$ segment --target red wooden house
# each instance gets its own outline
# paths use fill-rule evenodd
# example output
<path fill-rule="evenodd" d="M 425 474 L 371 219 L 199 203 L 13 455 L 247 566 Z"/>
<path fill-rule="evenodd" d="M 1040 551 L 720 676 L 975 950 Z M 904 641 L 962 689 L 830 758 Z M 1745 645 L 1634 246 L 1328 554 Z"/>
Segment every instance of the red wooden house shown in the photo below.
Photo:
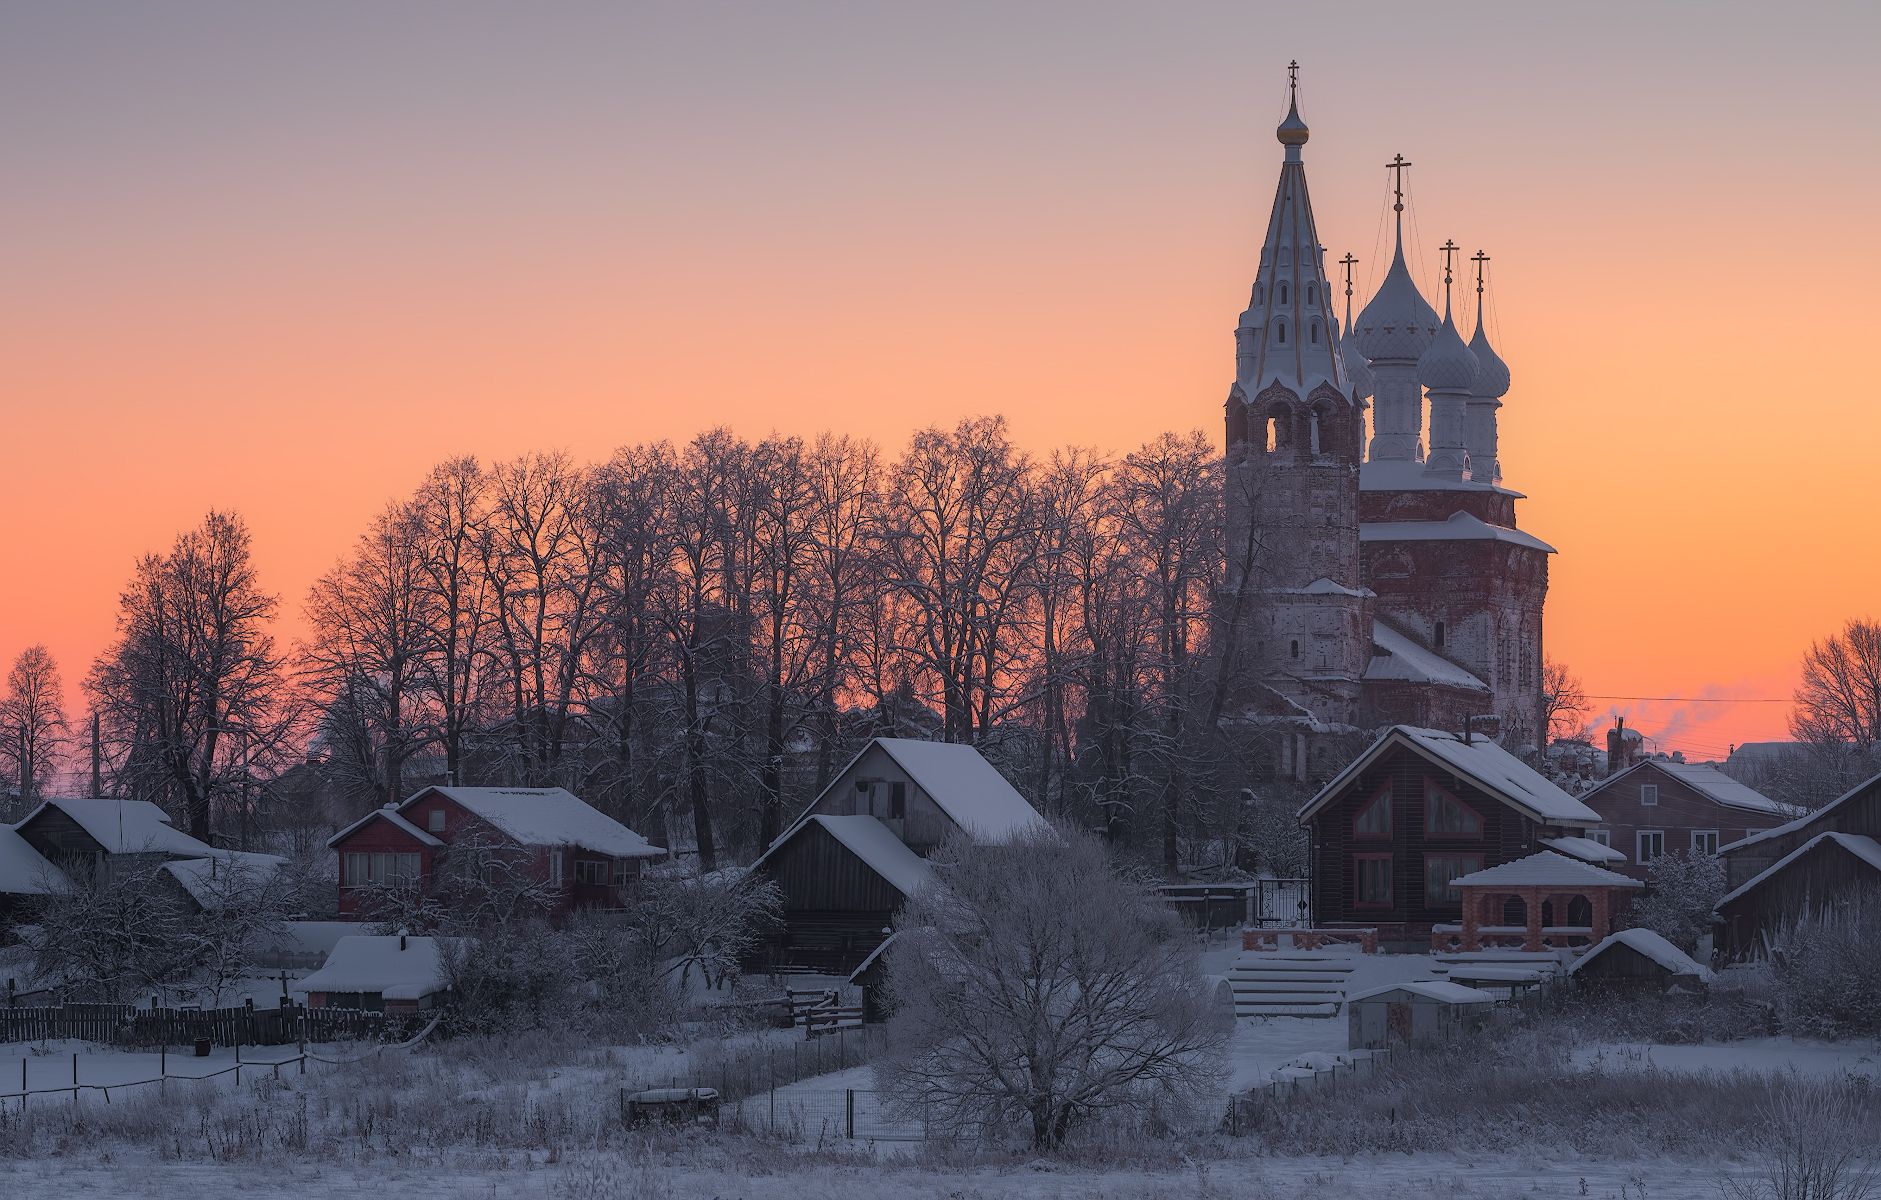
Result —
<path fill-rule="evenodd" d="M 1785 807 L 1713 767 L 1651 758 L 1607 778 L 1580 798 L 1603 819 L 1589 835 L 1625 856 L 1610 868 L 1645 880 L 1652 860 L 1669 853 L 1717 853 L 1721 847 L 1782 823 L 1790 813 Z"/>
<path fill-rule="evenodd" d="M 1309 883 L 1314 925 L 1327 928 L 1375 927 L 1384 942 L 1427 946 L 1433 925 L 1460 923 L 1464 899 L 1454 880 L 1541 851 L 1551 839 L 1573 839 L 1600 822 L 1598 815 L 1509 752 L 1485 737 L 1394 725 L 1301 809 L 1298 818 L 1310 831 Z"/>
<path fill-rule="evenodd" d="M 536 789 L 438 786 L 423 789 L 399 804 L 376 809 L 335 834 L 327 844 L 339 854 L 339 913 L 351 919 L 371 914 L 375 901 L 390 892 L 434 900 L 442 904 L 464 903 L 494 887 L 528 890 L 552 916 L 578 908 L 619 908 L 625 886 L 637 877 L 642 863 L 666 852 L 562 788 Z"/>

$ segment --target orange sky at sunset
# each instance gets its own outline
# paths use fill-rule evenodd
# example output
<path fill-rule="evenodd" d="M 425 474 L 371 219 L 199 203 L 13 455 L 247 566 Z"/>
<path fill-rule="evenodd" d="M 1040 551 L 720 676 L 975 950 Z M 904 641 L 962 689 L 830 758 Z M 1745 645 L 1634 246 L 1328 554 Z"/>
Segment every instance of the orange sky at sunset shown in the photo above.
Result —
<path fill-rule="evenodd" d="M 1362 304 L 1388 253 L 1386 159 L 1408 156 L 1425 295 L 1445 237 L 1493 256 L 1496 343 L 1515 376 L 1501 416 L 1506 483 L 1526 493 L 1521 523 L 1555 545 L 1547 647 L 1600 695 L 1787 697 L 1805 644 L 1881 607 L 1874 517 L 1881 418 L 1867 361 L 1881 242 L 1872 214 L 1881 166 L 1876 16 L 1863 6 L 1631 5 L 1525 7 L 1241 4 L 312 5 L 12 6 L 0 13 L 0 144 L 7 146 L 0 311 L 5 586 L 0 586 L 0 660 L 39 640 L 59 656 L 73 709 L 133 561 L 219 505 L 246 515 L 291 640 L 306 589 L 380 507 L 445 455 L 564 447 L 581 457 L 722 422 L 747 435 L 842 428 L 899 448 L 914 427 L 1000 411 L 1030 449 L 1074 442 L 1123 451 L 1169 427 L 1220 430 L 1233 342 L 1278 169 L 1287 59 L 1300 59 L 1308 178 L 1329 255 L 1358 254 Z M 1617 704 L 1666 747 L 1710 756 L 1736 741 L 1785 737 L 1785 704 Z"/>

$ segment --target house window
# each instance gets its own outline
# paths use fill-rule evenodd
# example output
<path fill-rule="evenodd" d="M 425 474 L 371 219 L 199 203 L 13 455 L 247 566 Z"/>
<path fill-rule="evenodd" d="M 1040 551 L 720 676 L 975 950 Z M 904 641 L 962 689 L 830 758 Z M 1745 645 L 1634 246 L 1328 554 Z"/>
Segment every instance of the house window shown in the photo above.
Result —
<path fill-rule="evenodd" d="M 583 859 L 575 859 L 572 870 L 574 882 L 578 884 L 601 886 L 609 882 L 609 863 L 603 860 Z"/>
<path fill-rule="evenodd" d="M 1611 832 L 1607 829 L 1601 828 L 1588 831 L 1588 837 L 1601 846 L 1611 847 Z"/>
<path fill-rule="evenodd" d="M 1392 857 L 1388 854 L 1362 854 L 1354 856 L 1356 887 L 1355 906 L 1360 907 L 1390 907 L 1392 903 Z"/>
<path fill-rule="evenodd" d="M 890 784 L 889 807 L 889 818 L 893 820 L 905 819 L 907 785 L 901 781 Z"/>
<path fill-rule="evenodd" d="M 1354 819 L 1354 836 L 1360 839 L 1375 840 L 1388 840 L 1392 834 L 1391 793 L 1388 786 L 1359 810 Z"/>
<path fill-rule="evenodd" d="M 1720 839 L 1718 830 L 1693 830 L 1690 835 L 1691 849 L 1694 854 L 1714 855 L 1718 853 Z"/>
<path fill-rule="evenodd" d="M 1639 830 L 1636 835 L 1636 861 L 1641 864 L 1648 864 L 1665 854 L 1663 830 Z"/>
<path fill-rule="evenodd" d="M 630 859 L 621 858 L 613 861 L 613 869 L 612 881 L 615 887 L 625 887 L 630 881 Z"/>
<path fill-rule="evenodd" d="M 428 830 L 433 833 L 438 833 L 444 831 L 446 826 L 446 813 L 441 807 L 430 811 L 428 815 Z"/>
<path fill-rule="evenodd" d="M 1425 899 L 1427 904 L 1435 906 L 1461 905 L 1461 892 L 1451 884 L 1453 880 L 1482 869 L 1483 857 L 1480 853 L 1460 854 L 1427 854 L 1424 859 L 1425 875 Z"/>
<path fill-rule="evenodd" d="M 1641 784 L 1639 801 L 1642 806 L 1656 806 L 1658 802 L 1658 786 L 1653 784 Z"/>
<path fill-rule="evenodd" d="M 1432 783 L 1426 781 L 1425 830 L 1426 836 L 1449 838 L 1479 839 L 1482 835 L 1482 818 L 1478 813 Z"/>
<path fill-rule="evenodd" d="M 555 849 L 550 851 L 550 873 L 549 882 L 552 887 L 559 887 L 563 884 L 564 873 L 563 850 Z"/>
<path fill-rule="evenodd" d="M 419 883 L 421 855 L 414 853 L 378 852 L 346 852 L 342 859 L 342 886 L 351 888 L 368 887 L 388 887 L 409 888 Z"/>

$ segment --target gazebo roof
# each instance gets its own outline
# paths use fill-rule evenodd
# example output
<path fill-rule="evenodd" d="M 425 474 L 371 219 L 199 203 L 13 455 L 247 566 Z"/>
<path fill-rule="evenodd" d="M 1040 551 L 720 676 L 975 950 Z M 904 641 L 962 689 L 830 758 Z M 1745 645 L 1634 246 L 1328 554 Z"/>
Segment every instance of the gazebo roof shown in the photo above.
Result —
<path fill-rule="evenodd" d="M 1456 878 L 1450 882 L 1452 887 L 1490 886 L 1522 887 L 1563 887 L 1574 888 L 1607 887 L 1642 888 L 1643 882 L 1622 874 L 1594 866 L 1551 850 L 1545 850 L 1528 856 Z"/>

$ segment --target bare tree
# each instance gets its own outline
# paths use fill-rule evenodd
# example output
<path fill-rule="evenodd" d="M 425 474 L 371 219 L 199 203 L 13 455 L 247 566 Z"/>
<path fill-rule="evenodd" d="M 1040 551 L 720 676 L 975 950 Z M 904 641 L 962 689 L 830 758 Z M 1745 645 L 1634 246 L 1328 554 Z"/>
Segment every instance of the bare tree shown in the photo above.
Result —
<path fill-rule="evenodd" d="M 252 760 L 281 751 L 294 727 L 269 629 L 278 600 L 261 590 L 252 561 L 250 534 L 235 514 L 211 512 L 200 527 L 181 534 L 169 554 L 141 559 L 120 602 L 117 640 L 94 665 L 86 685 L 114 753 L 114 776 L 122 792 L 166 804 L 183 816 L 191 835 L 209 840 L 213 801 L 235 801 L 246 793 Z M 247 807 L 240 809 L 246 835 Z"/>
<path fill-rule="evenodd" d="M 813 610 L 815 670 L 813 674 L 818 738 L 815 790 L 821 792 L 833 776 L 839 734 L 838 711 L 839 699 L 855 685 L 862 647 L 874 641 L 866 634 L 880 609 L 878 602 L 881 559 L 870 533 L 879 504 L 880 466 L 878 449 L 871 443 L 826 434 L 818 438 L 807 457 L 814 533 L 805 589 L 808 606 Z M 879 699 L 879 687 L 870 693 Z"/>
<path fill-rule="evenodd" d="M 63 686 L 55 659 L 42 643 L 22 650 L 7 673 L 5 695 L 0 697 L 0 764 L 7 764 L 11 778 L 16 781 L 22 804 L 41 796 L 67 740 L 68 727 L 64 709 Z"/>
<path fill-rule="evenodd" d="M 1073 830 L 1044 830 L 997 847 L 950 844 L 936 853 L 934 878 L 904 907 L 888 959 L 891 1017 L 888 1055 L 878 1066 L 878 1079 L 897 1105 L 959 1133 L 995 1134 L 1023 1123 L 1036 1147 L 1056 1146 L 1082 1121 L 1161 1103 L 1177 1109 L 1199 1104 L 1211 1091 L 1233 1019 L 1200 970 L 1193 942 L 1153 892 L 1113 871 L 1096 839 Z"/>
<path fill-rule="evenodd" d="M 474 458 L 456 458 L 437 466 L 417 491 L 411 508 L 424 548 L 423 572 L 419 584 L 430 624 L 431 652 L 421 660 L 420 684 L 429 696 L 428 708 L 436 722 L 434 737 L 444 750 L 446 781 L 463 784 L 466 739 L 474 723 L 486 715 L 486 686 L 490 662 L 490 644 L 496 624 L 492 579 L 485 566 L 493 558 L 488 508 L 488 478 Z"/>
<path fill-rule="evenodd" d="M 1545 743 L 1576 736 L 1583 727 L 1590 706 L 1581 681 L 1565 664 L 1549 658 L 1544 664 L 1542 682 L 1542 709 Z"/>
<path fill-rule="evenodd" d="M 1791 731 L 1798 740 L 1817 746 L 1848 750 L 1863 756 L 1881 746 L 1881 623 L 1868 618 L 1849 621 L 1841 633 L 1812 644 L 1802 660 L 1802 681 L 1797 690 L 1791 718 Z"/>

